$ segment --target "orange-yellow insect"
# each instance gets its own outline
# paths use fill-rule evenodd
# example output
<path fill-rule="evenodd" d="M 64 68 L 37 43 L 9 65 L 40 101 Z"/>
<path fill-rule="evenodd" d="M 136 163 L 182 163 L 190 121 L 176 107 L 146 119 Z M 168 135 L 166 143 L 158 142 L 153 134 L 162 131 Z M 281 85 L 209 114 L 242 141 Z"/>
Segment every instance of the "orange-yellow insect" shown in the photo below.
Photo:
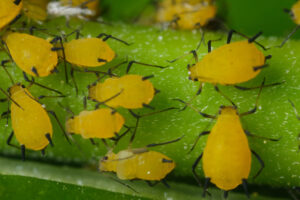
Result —
<path fill-rule="evenodd" d="M 21 69 L 28 74 L 32 76 L 38 76 L 42 77 L 47 76 L 52 73 L 57 65 L 58 59 L 57 51 L 51 43 L 44 39 L 38 37 L 23 33 L 14 32 L 10 32 L 3 36 L 3 40 L 5 43 L 13 60 L 17 65 Z"/>
<path fill-rule="evenodd" d="M 25 148 L 37 151 L 45 149 L 49 143 L 53 145 L 51 140 L 53 132 L 51 122 L 47 112 L 43 107 L 30 93 L 23 85 L 19 84 L 14 84 L 9 90 L 11 102 L 11 116 L 13 132 L 8 139 L 7 142 L 9 145 L 13 135 L 15 135 L 19 143 L 20 143 L 23 157 L 23 160 L 25 157 Z"/>
<path fill-rule="evenodd" d="M 169 22 L 173 28 L 186 29 L 193 29 L 197 27 L 202 27 L 206 25 L 211 20 L 215 17 L 216 13 L 216 7 L 211 1 L 191 0 L 164 0 L 159 4 L 159 8 L 157 12 L 156 19 L 159 22 Z"/>
<path fill-rule="evenodd" d="M 22 8 L 23 4 L 22 0 L 4 0 L 0 1 L 0 30 L 5 26 L 9 24 L 11 22 L 19 15 Z"/>
<path fill-rule="evenodd" d="M 83 111 L 78 115 L 71 118 L 67 120 L 66 125 L 66 129 L 68 133 L 80 134 L 84 138 L 103 138 L 101 139 L 111 138 L 117 135 L 118 132 L 120 131 L 124 124 L 125 120 L 120 114 L 110 109 L 106 108 L 97 109 L 92 111 Z"/>
<path fill-rule="evenodd" d="M 285 39 L 281 44 L 279 47 L 283 47 L 283 46 L 288 40 L 300 27 L 300 0 L 298 0 L 292 7 L 291 9 L 284 9 L 285 12 L 289 13 L 293 20 L 296 25 L 297 25 Z"/>
<path fill-rule="evenodd" d="M 128 149 L 120 151 L 116 154 L 111 151 L 108 152 L 104 158 L 100 160 L 99 167 L 100 171 L 113 172 L 117 174 L 118 178 L 125 180 L 139 179 L 149 181 L 162 181 L 166 184 L 163 179 L 176 167 L 175 163 L 172 159 L 161 153 L 155 151 L 151 151 L 146 148 L 162 145 L 168 144 L 179 141 L 182 138 L 179 138 L 174 140 L 167 142 L 155 144 L 150 144 L 143 148 L 132 149 Z"/>
<path fill-rule="evenodd" d="M 70 63 L 80 67 L 98 67 L 103 65 L 113 60 L 115 56 L 115 53 L 105 41 L 99 38 L 83 38 L 79 39 L 75 39 L 68 42 L 63 43 L 63 45 L 65 56 L 65 60 Z M 63 56 L 62 53 L 61 56 Z"/>
<path fill-rule="evenodd" d="M 250 149 L 246 135 L 255 136 L 249 132 L 243 129 L 240 121 L 240 117 L 252 114 L 256 111 L 259 96 L 264 85 L 264 80 L 263 82 L 258 95 L 254 109 L 240 114 L 235 106 L 221 106 L 219 112 L 218 117 L 203 113 L 192 107 L 195 110 L 204 117 L 216 119 L 216 122 L 211 131 L 203 131 L 198 137 L 209 134 L 203 153 L 197 158 L 193 166 L 193 174 L 199 184 L 200 184 L 200 180 L 196 172 L 196 168 L 202 158 L 203 171 L 206 178 L 203 195 L 205 195 L 209 182 L 213 183 L 219 188 L 225 191 L 224 196 L 227 197 L 228 191 L 236 188 L 238 185 L 243 184 L 247 196 L 249 196 L 247 189 L 247 179 L 248 179 L 251 167 L 251 152 L 255 155 L 260 162 L 261 168 L 255 176 L 255 177 L 259 175 L 264 166 L 263 162 L 256 152 Z M 276 139 L 272 139 L 259 136 L 256 136 L 257 137 L 274 141 L 279 141 Z M 198 140 L 197 140 L 192 149 L 194 148 Z"/>
<path fill-rule="evenodd" d="M 138 75 L 128 74 L 121 77 L 114 77 L 106 79 L 103 83 L 98 83 L 89 87 L 89 99 L 95 100 L 99 102 L 103 102 L 117 94 L 120 93 L 119 95 L 112 99 L 106 102 L 106 105 L 115 108 L 119 107 L 123 107 L 129 109 L 134 109 L 141 108 L 149 104 L 152 100 L 155 94 L 155 90 L 152 83 L 145 77 Z"/>
<path fill-rule="evenodd" d="M 41 21 L 42 21 L 46 20 L 47 16 L 47 5 L 49 1 L 50 0 L 23 0 L 23 11 L 26 16 L 30 19 Z"/>
<path fill-rule="evenodd" d="M 261 33 L 257 34 L 255 37 L 248 40 L 239 41 L 230 43 L 231 36 L 232 32 L 230 32 L 228 42 L 227 44 L 216 49 L 212 51 L 209 42 L 209 53 L 203 57 L 199 62 L 196 57 L 196 63 L 189 67 L 189 76 L 191 80 L 198 81 L 202 83 L 206 82 L 214 84 L 232 85 L 245 82 L 252 79 L 257 76 L 265 65 L 266 60 L 271 56 L 265 57 L 263 53 L 255 46 L 254 41 Z"/>

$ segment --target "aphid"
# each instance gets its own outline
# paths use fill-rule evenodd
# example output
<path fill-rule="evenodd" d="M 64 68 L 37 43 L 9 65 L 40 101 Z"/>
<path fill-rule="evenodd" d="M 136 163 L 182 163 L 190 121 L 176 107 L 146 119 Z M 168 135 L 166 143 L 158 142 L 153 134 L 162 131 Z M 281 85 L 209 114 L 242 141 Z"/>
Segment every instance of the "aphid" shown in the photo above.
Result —
<path fill-rule="evenodd" d="M 172 28 L 186 29 L 194 29 L 198 27 L 203 27 L 216 16 L 216 7 L 211 1 L 191 0 L 164 0 L 159 4 L 159 8 L 157 12 L 156 19 L 159 22 L 168 22 Z"/>
<path fill-rule="evenodd" d="M 283 47 L 283 46 L 288 40 L 300 27 L 300 0 L 298 0 L 292 7 L 291 9 L 284 9 L 284 11 L 288 13 L 292 18 L 295 24 L 297 25 L 285 39 L 281 44 L 279 47 Z"/>
<path fill-rule="evenodd" d="M 5 0 L 0 1 L 0 30 L 5 26 L 14 21 L 14 19 L 17 19 L 21 11 L 23 4 L 22 0 Z"/>
<path fill-rule="evenodd" d="M 238 89 L 245 90 L 254 89 L 260 87 L 247 87 L 236 85 L 250 80 L 254 78 L 259 74 L 262 69 L 267 67 L 266 60 L 270 59 L 271 55 L 266 56 L 254 45 L 255 41 L 262 33 L 262 32 L 247 40 L 230 43 L 231 42 L 232 34 L 236 31 L 232 31 L 229 32 L 227 40 L 227 44 L 216 49 L 211 52 L 211 39 L 208 43 L 208 54 L 204 56 L 202 60 L 198 61 L 198 57 L 195 50 L 191 51 L 194 56 L 195 62 L 196 63 L 192 65 L 188 64 L 189 76 L 191 80 L 200 82 L 200 86 L 197 95 L 201 94 L 203 83 L 207 82 L 215 85 L 215 89 L 219 92 L 218 84 L 225 85 L 232 85 Z M 282 83 L 274 83 L 263 86 L 266 87 L 277 85 Z M 226 95 L 221 94 L 226 98 Z M 264 48 L 263 46 L 258 43 L 258 44 Z M 176 61 L 176 59 L 170 62 Z"/>
<path fill-rule="evenodd" d="M 114 98 L 110 100 L 105 102 L 106 105 L 115 108 L 119 107 L 123 107 L 129 109 L 136 109 L 146 107 L 152 108 L 148 104 L 151 102 L 154 96 L 158 91 L 154 88 L 153 84 L 147 79 L 154 77 L 153 75 L 148 76 L 144 76 L 131 74 L 127 74 L 120 77 L 113 77 L 106 79 L 103 83 L 97 82 L 88 87 L 89 91 L 89 95 L 88 98 L 93 100 L 97 102 L 103 102 L 118 93 L 121 93 Z M 130 61 L 127 68 L 127 73 L 128 73 L 132 64 L 134 63 L 160 68 L 165 68 L 161 66 L 147 64 L 134 61 Z"/>
<path fill-rule="evenodd" d="M 124 150 L 120 151 L 116 154 L 111 151 L 108 152 L 104 158 L 100 160 L 99 167 L 100 171 L 115 172 L 120 179 L 125 180 L 129 180 L 138 179 L 145 180 L 150 185 L 152 185 L 151 181 L 161 181 L 168 186 L 165 181 L 165 177 L 175 168 L 175 163 L 172 159 L 161 153 L 154 151 L 148 150 L 147 148 L 171 143 L 179 141 L 181 138 L 171 141 L 162 143 L 154 144 L 150 144 L 143 148 L 131 149 Z"/>
<path fill-rule="evenodd" d="M 300 117 L 296 108 L 294 104 L 290 99 L 289 101 L 290 103 L 293 108 L 295 113 L 298 120 L 300 120 Z M 299 132 L 297 139 L 299 144 L 298 145 L 298 149 L 300 152 L 300 134 Z"/>
<path fill-rule="evenodd" d="M 57 51 L 58 49 L 54 47 L 51 43 L 44 39 L 31 35 L 23 33 L 13 32 L 9 32 L 2 38 L 9 54 L 13 60 L 21 70 L 32 76 L 44 77 L 50 74 L 55 71 L 55 67 L 57 66 L 58 58 Z"/>
<path fill-rule="evenodd" d="M 22 155 L 22 159 L 25 160 L 25 149 L 29 149 L 37 151 L 40 150 L 44 153 L 44 149 L 49 145 L 53 146 L 52 139 L 53 131 L 51 122 L 47 112 L 53 115 L 60 126 L 62 128 L 55 113 L 52 111 L 46 111 L 44 107 L 33 97 L 25 86 L 20 84 L 15 84 L 9 88 L 9 95 L 4 90 L 0 88 L 0 89 L 11 101 L 11 107 L 10 111 L 13 131 L 10 135 L 7 141 L 7 144 L 16 147 L 16 146 L 10 143 L 14 134 L 21 146 Z M 67 135 L 64 136 L 68 139 Z"/>
<path fill-rule="evenodd" d="M 93 11 L 86 7 L 84 3 L 75 7 L 69 4 L 65 5 L 64 2 L 60 1 L 53 1 L 48 3 L 47 10 L 48 14 L 56 17 L 65 16 L 68 22 L 71 17 L 76 17 L 80 19 L 88 19 L 85 17 L 91 17 L 95 15 L 95 14 Z M 84 2 L 89 2 L 87 1 L 86 1 Z"/>
<path fill-rule="evenodd" d="M 93 12 L 92 16 L 90 17 L 95 17 L 99 15 L 100 10 L 99 9 L 99 5 L 100 1 L 98 0 L 61 0 L 59 1 L 63 4 L 61 5 L 68 6 L 66 5 L 70 6 L 75 7 L 87 8 Z"/>
<path fill-rule="evenodd" d="M 84 110 L 78 115 L 71 118 L 67 120 L 66 125 L 66 131 L 69 133 L 80 134 L 83 138 L 88 139 L 99 138 L 103 139 L 112 138 L 118 135 L 119 131 L 120 131 L 124 124 L 125 120 L 122 115 L 108 108 L 102 108 L 91 111 Z"/>
<path fill-rule="evenodd" d="M 260 87 L 260 89 L 256 101 L 255 107 L 248 112 L 238 113 L 237 107 L 233 104 L 233 106 L 221 106 L 217 116 L 213 116 L 199 111 L 191 106 L 195 110 L 204 117 L 217 120 L 211 131 L 205 131 L 200 133 L 194 145 L 191 150 L 193 150 L 197 142 L 201 136 L 209 134 L 203 153 L 198 157 L 193 165 L 192 171 L 197 182 L 201 185 L 200 180 L 196 172 L 196 168 L 202 157 L 202 161 L 205 178 L 205 183 L 203 195 L 204 197 L 209 183 L 210 182 L 214 183 L 219 188 L 225 191 L 224 196 L 227 197 L 228 191 L 237 187 L 238 185 L 243 184 L 246 194 L 249 197 L 247 189 L 247 181 L 251 167 L 251 152 L 257 158 L 261 165 L 260 169 L 254 177 L 258 176 L 264 167 L 264 163 L 257 153 L 250 149 L 246 135 L 253 136 L 267 140 L 274 141 L 278 141 L 278 139 L 272 139 L 254 135 L 248 131 L 243 129 L 239 118 L 253 113 L 256 111 L 260 94 L 264 84 L 265 79 Z M 182 102 L 188 105 L 188 104 L 180 100 Z"/>
<path fill-rule="evenodd" d="M 30 19 L 36 20 L 38 21 L 42 21 L 46 20 L 47 16 L 47 5 L 49 1 L 50 0 L 23 0 L 24 4 L 23 5 L 23 11 L 26 16 Z"/>

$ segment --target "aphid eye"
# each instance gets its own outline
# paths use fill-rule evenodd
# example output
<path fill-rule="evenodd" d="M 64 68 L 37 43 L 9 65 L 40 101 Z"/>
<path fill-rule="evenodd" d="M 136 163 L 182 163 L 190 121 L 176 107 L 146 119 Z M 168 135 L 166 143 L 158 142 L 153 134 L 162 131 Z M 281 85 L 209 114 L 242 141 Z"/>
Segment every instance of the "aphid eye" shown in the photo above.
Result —
<path fill-rule="evenodd" d="M 104 160 L 108 160 L 108 156 L 104 156 L 103 159 Z"/>

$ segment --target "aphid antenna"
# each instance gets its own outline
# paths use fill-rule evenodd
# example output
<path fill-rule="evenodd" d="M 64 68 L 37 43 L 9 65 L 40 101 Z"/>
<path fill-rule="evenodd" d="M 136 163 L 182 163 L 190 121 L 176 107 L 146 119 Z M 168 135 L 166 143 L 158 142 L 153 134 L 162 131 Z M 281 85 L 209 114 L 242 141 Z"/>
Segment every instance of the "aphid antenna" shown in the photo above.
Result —
<path fill-rule="evenodd" d="M 96 107 L 98 108 L 99 106 L 104 104 L 105 105 L 108 107 L 110 107 L 106 105 L 106 103 L 112 100 L 120 95 L 121 95 L 121 94 L 124 90 L 125 89 L 121 89 L 121 91 L 112 96 L 105 100 L 101 102 L 98 102 Z"/>
<path fill-rule="evenodd" d="M 295 27 L 288 35 L 284 40 L 279 46 L 274 46 L 279 48 L 283 47 L 286 42 L 295 34 L 300 27 L 299 25 Z"/>
<path fill-rule="evenodd" d="M 154 143 L 146 145 L 146 148 L 160 146 L 169 144 L 177 142 L 181 140 L 185 135 L 182 135 L 182 136 L 173 140 L 165 142 L 159 143 Z"/>
<path fill-rule="evenodd" d="M 6 68 L 5 64 L 11 61 L 9 60 L 3 60 L 2 62 L 1 60 L 1 65 L 3 69 L 9 78 L 13 86 L 15 83 L 11 75 Z"/>
<path fill-rule="evenodd" d="M 104 42 L 111 38 L 112 39 L 113 39 L 122 43 L 128 46 L 132 45 L 134 43 L 128 43 L 125 41 L 120 39 L 108 34 L 105 33 L 101 33 L 96 37 L 103 40 Z"/>
<path fill-rule="evenodd" d="M 136 124 L 132 135 L 129 142 L 129 148 L 131 148 L 133 140 L 135 139 L 136 134 L 140 119 L 143 117 L 149 116 L 163 112 L 169 111 L 170 110 L 177 109 L 179 108 L 171 107 L 169 108 L 168 108 L 153 112 L 149 113 L 148 113 L 141 115 L 135 113 L 131 110 L 130 109 L 128 110 L 133 117 L 136 118 Z"/>
<path fill-rule="evenodd" d="M 0 91 L 10 100 L 21 109 L 24 110 L 16 101 L 12 99 L 10 95 L 6 93 L 6 91 L 1 88 L 0 87 Z"/>
<path fill-rule="evenodd" d="M 137 64 L 145 66 L 158 68 L 163 69 L 168 67 L 170 66 L 164 66 L 149 64 L 145 63 L 132 60 L 132 61 L 129 62 L 126 70 L 126 74 L 128 74 L 133 64 Z"/>
<path fill-rule="evenodd" d="M 62 96 L 65 96 L 63 93 L 57 90 L 46 86 L 36 82 L 34 78 L 32 76 L 30 81 L 30 79 L 29 79 L 25 72 L 23 72 L 23 74 L 24 80 L 30 83 L 28 87 L 31 87 L 31 85 L 35 85 L 48 90 L 56 93 Z"/>

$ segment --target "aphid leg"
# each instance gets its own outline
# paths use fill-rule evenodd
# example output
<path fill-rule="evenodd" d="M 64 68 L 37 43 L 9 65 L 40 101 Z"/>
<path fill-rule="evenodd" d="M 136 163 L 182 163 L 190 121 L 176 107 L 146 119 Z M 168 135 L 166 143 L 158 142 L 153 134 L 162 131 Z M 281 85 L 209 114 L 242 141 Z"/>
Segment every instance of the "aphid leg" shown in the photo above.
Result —
<path fill-rule="evenodd" d="M 62 51 L 64 66 L 65 75 L 66 83 L 70 82 L 69 81 L 68 76 L 68 72 L 67 68 L 66 59 L 65 53 L 63 45 L 63 40 L 61 36 L 57 36 L 50 41 L 51 44 L 55 44 L 58 41 L 60 45 L 60 47 Z"/>
<path fill-rule="evenodd" d="M 13 131 L 12 131 L 8 138 L 6 144 L 7 142 L 7 145 L 20 149 L 19 148 L 17 145 L 11 144 L 11 141 L 13 137 L 14 133 Z"/>
<path fill-rule="evenodd" d="M 252 43 L 253 42 L 265 50 L 267 50 L 270 48 L 266 48 L 261 44 L 256 41 L 255 41 L 261 34 L 262 36 L 262 32 L 257 33 L 256 35 L 251 38 L 250 38 L 247 36 L 241 33 L 236 31 L 237 30 L 232 30 L 232 32 L 241 36 L 249 40 L 247 41 L 250 43 Z"/>
<path fill-rule="evenodd" d="M 25 145 L 21 145 L 21 149 L 22 161 L 25 161 Z"/>
<path fill-rule="evenodd" d="M 299 115 L 297 110 L 293 102 L 289 99 L 288 100 L 293 108 L 295 113 L 298 120 L 300 120 L 300 115 Z"/>
<path fill-rule="evenodd" d="M 262 35 L 262 32 L 259 32 L 251 38 L 248 39 L 248 42 L 251 43 L 255 41 L 258 37 Z"/>
<path fill-rule="evenodd" d="M 248 184 L 246 179 L 242 179 L 242 184 L 246 195 L 249 200 L 250 196 L 248 190 Z"/>
<path fill-rule="evenodd" d="M 18 21 L 22 16 L 22 14 L 20 14 L 16 16 L 9 24 L 9 26 L 10 26 Z"/>
<path fill-rule="evenodd" d="M 150 64 L 140 62 L 136 61 L 132 60 L 134 61 L 131 61 L 129 62 L 126 70 L 126 74 L 128 74 L 131 68 L 131 67 L 134 63 L 137 64 L 146 66 L 159 68 L 163 69 L 169 67 L 167 66 L 162 66 Z"/>
<path fill-rule="evenodd" d="M 254 179 L 259 175 L 264 168 L 265 166 L 263 161 L 257 153 L 253 150 L 251 150 L 252 154 L 257 158 L 261 165 L 261 167 L 254 177 L 252 178 Z"/>
<path fill-rule="evenodd" d="M 7 94 L 6 91 L 4 91 L 1 87 L 0 90 L 5 96 L 8 96 L 6 97 L 10 100 L 21 109 L 24 110 L 15 100 L 11 98 L 10 94 Z"/>
<path fill-rule="evenodd" d="M 14 2 L 13 2 L 15 5 L 19 5 L 21 1 L 22 0 L 14 0 Z"/>
<path fill-rule="evenodd" d="M 227 199 L 228 197 L 228 191 L 224 191 L 224 196 L 223 194 L 224 199 Z"/>
<path fill-rule="evenodd" d="M 202 159 L 203 153 L 201 153 L 198 157 L 194 163 L 192 167 L 192 171 L 193 175 L 197 182 L 200 187 L 202 187 L 202 185 L 200 179 L 200 178 L 196 172 L 196 169 L 201 159 Z"/>
<path fill-rule="evenodd" d="M 38 100 L 46 98 L 63 98 L 67 96 L 63 95 L 51 96 L 41 95 L 38 97 Z"/>
<path fill-rule="evenodd" d="M 14 85 L 15 84 L 12 77 L 9 72 L 8 73 L 6 66 L 4 65 L 8 63 L 9 62 L 13 62 L 10 60 L 3 60 L 2 62 L 1 60 L 1 65 L 3 69 L 9 78 L 12 84 Z"/>
<path fill-rule="evenodd" d="M 182 58 L 191 54 L 193 54 L 193 56 L 196 62 L 198 60 L 198 56 L 196 51 L 197 49 L 196 50 L 192 50 L 187 53 L 186 53 L 179 57 L 175 59 L 171 60 L 167 60 L 167 62 L 172 63 L 173 63 Z"/>
<path fill-rule="evenodd" d="M 109 35 L 105 33 L 102 33 L 98 35 L 97 38 L 99 38 L 103 40 L 104 41 L 106 41 L 111 38 L 112 39 L 116 40 L 128 46 L 130 45 L 132 44 L 130 44 L 125 41 L 115 37 L 111 35 Z M 103 39 L 101 38 L 104 37 Z"/>
<path fill-rule="evenodd" d="M 147 104 L 143 103 L 143 105 L 142 103 L 143 107 L 153 110 L 155 110 L 155 107 L 151 106 Z"/>
<path fill-rule="evenodd" d="M 48 111 L 50 110 L 46 111 L 51 114 L 55 119 L 63 133 L 64 136 L 67 140 L 69 144 L 71 144 L 70 139 L 70 137 L 73 141 L 73 139 L 70 134 L 66 133 L 63 126 L 62 125 L 57 116 L 55 112 L 53 111 Z"/>
<path fill-rule="evenodd" d="M 189 100 L 187 104 L 189 104 L 189 105 L 201 94 L 204 82 L 203 84 L 201 81 L 198 89 L 195 95 L 193 96 L 195 97 L 193 97 Z M 180 111 L 181 111 L 185 110 L 188 106 L 188 105 L 184 106 Z"/>
<path fill-rule="evenodd" d="M 111 149 L 109 145 L 107 143 L 105 139 L 101 139 L 101 140 L 109 152 L 110 148 Z"/>
<path fill-rule="evenodd" d="M 180 99 L 171 99 L 177 101 L 178 101 L 193 109 L 194 111 L 198 113 L 205 118 L 217 119 L 216 118 L 216 116 L 207 114 L 200 111 L 188 103 Z"/>
<path fill-rule="evenodd" d="M 91 138 L 89 139 L 92 145 L 98 145 L 100 143 L 97 143 Z"/>
<path fill-rule="evenodd" d="M 277 139 L 265 137 L 252 134 L 252 133 L 246 130 L 244 130 L 245 134 L 248 136 L 259 138 L 264 140 L 273 141 L 277 142 L 278 141 L 282 138 L 281 137 Z"/>
<path fill-rule="evenodd" d="M 76 96 L 78 96 L 78 88 L 74 75 L 74 70 L 72 65 L 71 70 L 71 72 L 70 73 L 72 81 L 73 81 L 76 93 Z"/>
<path fill-rule="evenodd" d="M 173 19 L 167 23 L 167 27 L 165 28 L 173 28 L 171 27 L 178 28 L 179 27 L 178 22 L 180 19 L 180 17 L 179 16 L 175 14 L 173 17 Z"/>
<path fill-rule="evenodd" d="M 116 146 L 119 140 L 127 134 L 131 129 L 131 128 L 125 125 L 123 126 L 127 128 L 126 132 L 125 130 L 121 135 L 118 135 L 115 139 L 114 137 L 115 144 L 114 145 Z"/>
<path fill-rule="evenodd" d="M 104 104 L 112 100 L 120 95 L 123 91 L 123 88 L 122 90 L 114 95 L 103 101 L 102 102 L 98 102 L 96 106 L 96 109 L 98 109 L 100 105 Z M 109 107 L 114 110 L 116 109 Z"/>
<path fill-rule="evenodd" d="M 209 192 L 207 190 L 209 186 L 211 178 L 205 178 L 204 188 L 202 196 L 205 197 L 207 192 Z"/>
<path fill-rule="evenodd" d="M 194 149 L 198 142 L 201 136 L 207 135 L 211 132 L 209 131 L 204 131 L 200 133 L 197 137 L 192 147 L 188 153 L 191 153 Z"/>
<path fill-rule="evenodd" d="M 170 188 L 170 186 L 167 182 L 166 179 L 162 179 L 161 182 L 168 188 Z"/>
<path fill-rule="evenodd" d="M 220 41 L 221 39 L 220 37 L 219 39 L 213 40 L 209 40 L 207 44 L 208 46 L 208 53 L 212 52 L 211 51 L 211 43 L 216 41 Z"/>
<path fill-rule="evenodd" d="M 283 47 L 285 43 L 289 40 L 292 35 L 294 35 L 294 34 L 300 27 L 299 25 L 295 27 L 291 32 L 291 33 L 288 34 L 288 35 L 284 40 L 279 46 L 275 46 L 280 48 Z"/>
<path fill-rule="evenodd" d="M 76 39 L 80 39 L 79 38 L 81 34 L 80 35 L 80 31 L 81 27 L 80 29 L 76 29 L 70 33 L 65 36 L 65 38 L 67 38 L 74 34 L 76 34 L 75 37 Z"/>
<path fill-rule="evenodd" d="M 235 30 L 230 30 L 228 33 L 227 40 L 227 44 L 230 44 L 232 37 L 233 33 L 235 33 Z"/>
<path fill-rule="evenodd" d="M 42 157 L 43 156 L 45 156 L 45 148 L 41 150 Z"/>
<path fill-rule="evenodd" d="M 54 146 L 50 135 L 49 133 L 46 133 L 45 136 L 49 143 L 52 147 Z"/>
<path fill-rule="evenodd" d="M 30 79 L 29 79 L 25 72 L 23 72 L 23 74 L 24 80 L 30 83 L 30 86 L 27 87 L 30 87 L 31 85 L 35 85 L 48 90 L 59 94 L 63 96 L 63 93 L 57 90 L 46 86 L 39 83 L 35 82 L 35 80 L 32 76 L 30 81 Z"/>
<path fill-rule="evenodd" d="M 215 87 L 214 87 L 217 92 L 226 99 L 236 108 L 237 108 L 236 104 L 227 96 L 222 92 L 220 90 L 218 86 L 216 84 Z"/>
<path fill-rule="evenodd" d="M 151 187 L 153 187 L 159 183 L 160 182 L 156 181 L 153 183 L 152 182 L 147 180 L 146 183 Z"/>

